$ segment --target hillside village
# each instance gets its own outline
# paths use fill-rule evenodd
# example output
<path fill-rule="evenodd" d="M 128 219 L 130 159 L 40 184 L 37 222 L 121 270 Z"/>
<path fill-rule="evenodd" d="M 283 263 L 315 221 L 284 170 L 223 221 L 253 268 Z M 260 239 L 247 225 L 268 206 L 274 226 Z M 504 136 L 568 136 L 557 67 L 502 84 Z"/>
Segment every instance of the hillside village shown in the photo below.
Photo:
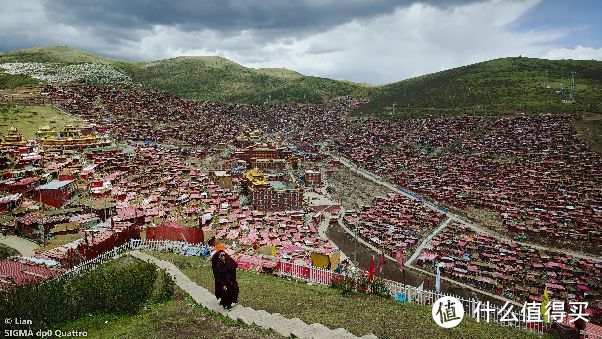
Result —
<path fill-rule="evenodd" d="M 426 280 L 437 275 L 450 285 L 465 291 L 462 297 L 486 296 L 496 303 L 542 302 L 544 292 L 555 300 L 587 301 L 592 320 L 599 321 L 601 309 L 602 189 L 602 158 L 575 127 L 581 115 L 525 112 L 494 115 L 422 116 L 402 120 L 356 115 L 368 99 L 351 95 L 335 97 L 324 103 L 239 103 L 185 99 L 173 94 L 133 86 L 133 78 L 99 62 L 71 65 L 0 63 L 7 74 L 23 74 L 42 81 L 40 85 L 1 90 L 0 101 L 7 111 L 16 107 L 45 107 L 65 122 L 38 125 L 27 136 L 21 132 L 31 124 L 4 126 L 0 149 L 0 226 L 6 239 L 28 239 L 33 252 L 0 260 L 0 291 L 50 281 L 72 272 L 91 260 L 136 241 L 191 245 L 181 253 L 203 256 L 203 249 L 225 244 L 241 270 L 271 273 L 303 266 L 309 278 L 317 268 L 330 285 L 333 274 L 349 271 L 374 272 L 374 257 L 371 268 L 358 263 L 356 251 L 341 251 L 343 238 L 328 238 L 327 229 L 339 229 L 351 235 L 376 257 L 378 267 L 401 260 L 401 267 Z M 549 327 L 538 327 L 537 333 L 549 331 Z M 26 119 L 41 119 L 37 112 Z"/>

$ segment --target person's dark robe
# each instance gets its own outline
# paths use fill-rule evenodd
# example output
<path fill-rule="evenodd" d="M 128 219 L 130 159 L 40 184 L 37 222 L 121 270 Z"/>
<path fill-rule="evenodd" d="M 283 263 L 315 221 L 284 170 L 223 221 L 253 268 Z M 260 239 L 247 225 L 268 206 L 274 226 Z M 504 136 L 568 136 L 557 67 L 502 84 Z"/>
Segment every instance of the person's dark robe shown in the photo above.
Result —
<path fill-rule="evenodd" d="M 217 299 L 221 299 L 219 303 L 225 307 L 230 307 L 233 302 L 237 302 L 239 290 L 236 278 L 237 263 L 227 254 L 225 262 L 222 262 L 219 258 L 219 254 L 224 251 L 217 251 L 212 258 L 212 267 L 215 280 L 215 294 Z M 228 288 L 224 292 L 224 285 Z"/>

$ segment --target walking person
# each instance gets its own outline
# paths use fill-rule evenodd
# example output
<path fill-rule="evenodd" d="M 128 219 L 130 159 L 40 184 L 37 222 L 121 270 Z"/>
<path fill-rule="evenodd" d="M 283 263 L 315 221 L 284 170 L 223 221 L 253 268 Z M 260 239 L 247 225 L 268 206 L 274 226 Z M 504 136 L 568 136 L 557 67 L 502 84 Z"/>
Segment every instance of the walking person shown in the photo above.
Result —
<path fill-rule="evenodd" d="M 217 299 L 220 299 L 220 303 L 225 309 L 230 310 L 234 302 L 235 305 L 238 301 L 239 288 L 236 279 L 236 274 L 237 264 L 224 250 L 224 245 L 218 244 L 216 251 L 212 258 L 212 267 L 215 280 L 215 294 Z"/>

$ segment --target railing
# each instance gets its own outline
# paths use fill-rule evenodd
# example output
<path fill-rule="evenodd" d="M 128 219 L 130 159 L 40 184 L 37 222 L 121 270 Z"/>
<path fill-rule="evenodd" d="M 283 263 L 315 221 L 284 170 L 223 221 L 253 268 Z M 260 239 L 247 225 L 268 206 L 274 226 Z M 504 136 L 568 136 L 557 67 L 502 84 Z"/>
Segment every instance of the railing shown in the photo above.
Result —
<path fill-rule="evenodd" d="M 86 261 L 76 266 L 55 279 L 69 279 L 81 273 L 87 272 L 104 263 L 113 259 L 119 255 L 129 251 L 143 249 L 154 251 L 180 253 L 190 253 L 198 256 L 205 250 L 213 249 L 205 245 L 193 244 L 175 241 L 155 240 L 133 240 L 100 255 L 94 259 Z M 484 314 L 475 312 L 479 302 L 475 299 L 467 299 L 454 295 L 423 289 L 389 280 L 383 280 L 388 285 L 390 297 L 397 298 L 402 293 L 406 302 L 411 302 L 423 305 L 433 305 L 439 298 L 447 296 L 456 298 L 462 303 L 465 315 L 476 319 L 479 314 L 481 321 L 486 321 Z M 279 261 L 274 269 L 274 273 L 280 276 L 293 278 L 311 283 L 319 284 L 328 286 L 332 284 L 333 278 L 347 275 L 316 267 L 296 264 L 283 261 Z M 495 322 L 504 326 L 512 326 L 541 334 L 549 331 L 551 327 L 550 323 L 536 322 L 527 322 L 521 319 L 521 314 L 517 312 L 508 312 L 502 307 L 489 303 L 489 308 L 493 310 L 489 312 L 489 322 Z M 590 332 L 582 331 L 586 338 L 602 339 L 600 335 Z M 502 320 L 502 317 L 518 320 L 509 323 Z M 486 307 L 482 303 L 481 308 Z"/>
<path fill-rule="evenodd" d="M 467 299 L 454 295 L 428 290 L 421 289 L 417 287 L 402 284 L 394 281 L 384 280 L 388 287 L 391 298 L 397 298 L 402 292 L 406 302 L 411 302 L 430 306 L 434 304 L 439 298 L 447 296 L 456 298 L 461 302 L 465 311 L 465 316 L 469 316 L 475 319 L 480 318 L 480 321 L 486 322 L 486 316 L 482 313 L 487 305 L 481 304 L 479 313 L 475 312 L 479 305 L 476 299 Z M 333 277 L 342 277 L 345 275 L 315 267 L 295 264 L 280 261 L 276 267 L 275 273 L 280 276 L 295 278 L 310 283 L 315 283 L 325 285 L 331 285 Z M 540 322 L 528 322 L 521 319 L 522 315 L 518 312 L 507 312 L 507 309 L 493 304 L 489 304 L 488 308 L 493 310 L 489 312 L 489 322 L 494 322 L 506 326 L 511 326 L 523 329 L 540 334 L 548 332 L 552 324 Z M 511 322 L 503 321 L 502 318 L 517 320 Z"/>
<path fill-rule="evenodd" d="M 305 281 L 309 283 L 313 283 L 331 286 L 332 278 L 339 274 L 328 270 L 310 266 L 301 265 L 280 261 L 277 265 L 275 271 L 276 275 L 299 279 Z"/>
<path fill-rule="evenodd" d="M 77 275 L 91 270 L 102 264 L 103 264 L 126 252 L 141 249 L 145 249 L 155 251 L 181 253 L 188 247 L 204 248 L 207 246 L 195 244 L 191 244 L 179 241 L 155 240 L 149 240 L 131 239 L 130 241 L 116 247 L 109 251 L 103 253 L 92 259 L 83 262 L 75 266 L 52 280 L 58 279 L 63 280 L 71 278 Z"/>
<path fill-rule="evenodd" d="M 492 310 L 487 313 L 489 317 L 488 321 L 497 323 L 506 326 L 510 326 L 525 329 L 539 334 L 549 332 L 552 324 L 541 322 L 528 322 L 524 320 L 520 312 L 511 311 L 514 307 L 508 311 L 508 309 L 491 303 L 487 305 L 483 302 L 479 307 L 479 303 L 475 298 L 468 299 L 455 295 L 429 290 L 420 289 L 414 286 L 404 285 L 394 281 L 385 280 L 389 288 L 391 297 L 395 298 L 402 292 L 407 301 L 430 306 L 434 304 L 437 299 L 444 297 L 452 297 L 458 299 L 462 304 L 465 312 L 465 316 L 469 316 L 480 321 L 487 321 L 487 315 L 483 313 L 487 307 Z M 509 322 L 507 319 L 513 319 Z"/>
<path fill-rule="evenodd" d="M 582 337 L 580 338 L 585 339 L 602 339 L 602 334 L 592 332 L 585 330 L 581 330 L 580 333 Z"/>

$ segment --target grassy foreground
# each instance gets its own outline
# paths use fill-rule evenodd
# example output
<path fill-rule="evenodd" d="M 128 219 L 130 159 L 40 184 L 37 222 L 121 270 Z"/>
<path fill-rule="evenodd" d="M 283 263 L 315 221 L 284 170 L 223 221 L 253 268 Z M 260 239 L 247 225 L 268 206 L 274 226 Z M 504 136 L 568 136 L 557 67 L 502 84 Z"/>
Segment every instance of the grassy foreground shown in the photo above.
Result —
<path fill-rule="evenodd" d="M 61 327 L 62 331 L 78 330 L 87 332 L 87 338 L 275 338 L 280 337 L 272 332 L 240 323 L 223 316 L 210 313 L 185 296 L 183 291 L 178 290 L 175 295 L 175 299 L 162 303 L 149 305 L 135 314 L 122 315 L 108 314 L 97 314 L 82 318 Z"/>
<path fill-rule="evenodd" d="M 440 328 L 432 320 L 430 307 L 413 304 L 401 304 L 393 300 L 372 295 L 362 294 L 344 296 L 337 290 L 320 286 L 312 286 L 294 281 L 252 272 L 239 271 L 238 278 L 241 293 L 239 298 L 240 304 L 257 309 L 262 309 L 272 313 L 277 312 L 288 318 L 298 317 L 307 323 L 319 322 L 330 328 L 342 327 L 356 335 L 364 335 L 370 333 L 386 338 L 537 338 L 538 336 L 524 331 L 492 324 L 479 323 L 466 317 L 458 327 L 451 329 Z M 212 291 L 215 287 L 209 261 L 196 257 L 188 257 L 170 253 L 148 252 L 161 259 L 171 261 L 196 283 Z"/>
<path fill-rule="evenodd" d="M 209 311 L 199 306 L 172 282 L 163 272 L 153 265 L 129 256 L 124 256 L 64 282 L 48 282 L 41 285 L 23 286 L 0 293 L 0 314 L 9 319 L 27 319 L 31 324 L 20 324 L 1 321 L 0 332 L 4 334 L 6 330 L 32 330 L 35 335 L 38 330 L 51 331 L 53 336 L 83 336 L 95 338 L 272 338 L 279 337 L 271 331 L 248 325 Z"/>

